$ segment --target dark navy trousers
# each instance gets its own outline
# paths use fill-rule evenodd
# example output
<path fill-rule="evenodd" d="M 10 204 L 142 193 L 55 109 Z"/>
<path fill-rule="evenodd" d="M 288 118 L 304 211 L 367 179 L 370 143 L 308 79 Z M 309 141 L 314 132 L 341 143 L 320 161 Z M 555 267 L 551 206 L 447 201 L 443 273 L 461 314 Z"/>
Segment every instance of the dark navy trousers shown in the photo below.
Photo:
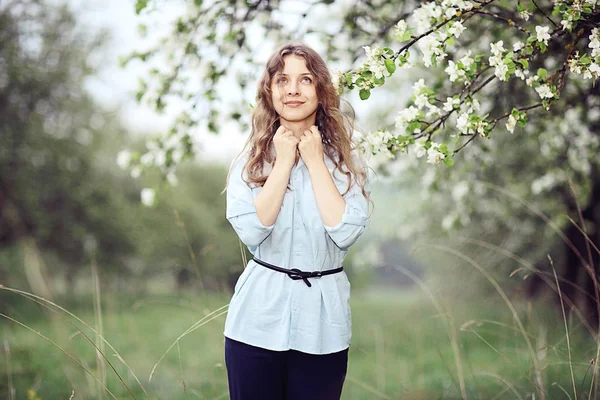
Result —
<path fill-rule="evenodd" d="M 294 350 L 282 351 L 273 351 L 239 342 L 225 337 L 225 359 L 228 377 L 230 400 L 340 400 L 343 384 L 346 376 L 348 360 L 348 349 L 335 353 L 320 355 L 309 354 Z"/>

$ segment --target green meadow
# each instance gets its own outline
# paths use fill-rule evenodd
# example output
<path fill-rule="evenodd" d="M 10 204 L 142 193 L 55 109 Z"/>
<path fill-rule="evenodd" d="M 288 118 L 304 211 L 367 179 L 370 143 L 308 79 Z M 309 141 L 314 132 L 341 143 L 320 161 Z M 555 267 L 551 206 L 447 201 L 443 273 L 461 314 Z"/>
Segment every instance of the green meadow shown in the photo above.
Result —
<path fill-rule="evenodd" d="M 585 398 L 591 398 L 593 367 L 589 361 L 596 357 L 597 347 L 579 320 L 572 317 L 565 321 L 558 313 L 529 302 L 506 302 L 498 295 L 472 303 L 456 301 L 425 286 L 421 289 L 372 289 L 352 293 L 353 334 L 347 378 L 342 399 L 530 399 L 544 397 L 550 399 Z M 137 297 L 103 293 L 99 302 L 92 296 L 58 299 L 55 304 L 62 306 L 81 321 L 52 305 L 46 308 L 20 295 L 4 291 L 3 296 L 19 296 L 18 309 L 8 310 L 14 321 L 4 320 L 2 324 L 3 340 L 0 393 L 2 399 L 99 399 L 228 399 L 227 380 L 224 362 L 222 330 L 228 295 L 199 296 L 186 293 Z M 103 335 L 105 343 L 92 329 Z"/>

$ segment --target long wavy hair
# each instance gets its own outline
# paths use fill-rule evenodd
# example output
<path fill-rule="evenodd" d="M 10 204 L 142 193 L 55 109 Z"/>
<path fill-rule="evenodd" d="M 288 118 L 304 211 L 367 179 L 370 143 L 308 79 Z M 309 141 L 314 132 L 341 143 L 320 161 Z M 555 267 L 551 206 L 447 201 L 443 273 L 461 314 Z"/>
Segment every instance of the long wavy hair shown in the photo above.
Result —
<path fill-rule="evenodd" d="M 355 147 L 352 141 L 352 135 L 354 128 L 355 113 L 351 105 L 347 102 L 348 112 L 343 114 L 340 109 L 341 100 L 332 82 L 330 72 L 321 56 L 311 48 L 303 44 L 290 44 L 283 45 L 269 59 L 258 86 L 257 101 L 252 114 L 252 129 L 243 149 L 236 159 L 244 154 L 248 154 L 248 159 L 243 171 L 247 173 L 247 183 L 263 187 L 269 175 L 264 173 L 271 170 L 275 162 L 276 157 L 272 140 L 280 124 L 279 116 L 276 111 L 273 103 L 271 86 L 274 75 L 284 70 L 284 58 L 289 55 L 301 56 L 305 61 L 307 67 L 313 76 L 319 103 L 316 113 L 316 124 L 323 138 L 323 151 L 335 163 L 336 169 L 346 176 L 348 180 L 348 185 L 344 195 L 348 192 L 354 180 L 360 187 L 364 196 L 372 203 L 371 199 L 365 191 L 366 173 L 351 155 Z M 358 160 L 362 159 L 357 151 Z"/>

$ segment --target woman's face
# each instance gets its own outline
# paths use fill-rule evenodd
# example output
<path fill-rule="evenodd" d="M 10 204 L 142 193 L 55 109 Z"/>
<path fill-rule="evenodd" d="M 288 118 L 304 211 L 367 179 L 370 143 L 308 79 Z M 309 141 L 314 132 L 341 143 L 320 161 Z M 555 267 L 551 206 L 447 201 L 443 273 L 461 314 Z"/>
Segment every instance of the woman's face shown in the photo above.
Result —
<path fill-rule="evenodd" d="M 307 126 L 315 124 L 316 112 L 318 105 L 318 99 L 315 84 L 315 77 L 309 71 L 306 65 L 304 58 L 294 55 L 289 55 L 284 57 L 284 68 L 274 76 L 271 85 L 272 97 L 272 101 L 276 111 L 279 116 L 282 123 L 288 122 L 301 123 Z"/>

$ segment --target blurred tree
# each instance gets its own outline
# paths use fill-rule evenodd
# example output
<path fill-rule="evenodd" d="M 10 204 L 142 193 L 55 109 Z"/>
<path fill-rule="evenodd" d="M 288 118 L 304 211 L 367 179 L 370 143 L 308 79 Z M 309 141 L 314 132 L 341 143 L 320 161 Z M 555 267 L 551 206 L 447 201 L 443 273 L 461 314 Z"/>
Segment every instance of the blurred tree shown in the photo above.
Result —
<path fill-rule="evenodd" d="M 125 235 L 123 209 L 119 205 L 121 194 L 112 190 L 112 180 L 95 167 L 95 147 L 103 142 L 102 131 L 119 128 L 106 123 L 106 116 L 83 90 L 83 80 L 93 72 L 86 60 L 89 54 L 101 45 L 102 37 L 90 39 L 76 31 L 74 18 L 67 8 L 52 6 L 44 2 L 24 2 L 7 1 L 0 8 L 0 246 L 5 250 L 18 245 L 25 257 L 24 273 L 35 292 L 50 296 L 42 275 L 61 273 L 64 265 L 67 279 L 71 282 L 76 272 L 87 263 L 93 254 L 100 263 L 111 265 L 120 256 L 132 252 L 134 243 Z M 0 281 L 6 283 L 19 278 L 20 270 L 13 263 L 0 265 Z M 38 249 L 56 254 L 61 263 L 49 267 L 52 271 L 44 271 L 43 258 Z"/>
<path fill-rule="evenodd" d="M 165 173 L 172 172 L 178 162 L 193 155 L 193 146 L 185 148 L 181 143 L 190 143 L 189 127 L 202 123 L 216 133 L 224 121 L 237 120 L 246 130 L 250 113 L 246 105 L 256 91 L 247 82 L 256 79 L 264 61 L 256 59 L 257 51 L 298 38 L 325 46 L 328 60 L 347 67 L 345 73 L 334 74 L 333 79 L 341 90 L 357 88 L 361 99 L 381 93 L 371 132 L 362 136 L 361 146 L 375 156 L 372 161 L 383 173 L 392 171 L 396 184 L 406 186 L 420 179 L 422 211 L 411 215 L 402 232 L 403 237 L 468 227 L 468 233 L 502 240 L 504 248 L 534 259 L 550 275 L 546 254 L 556 235 L 555 228 L 524 206 L 519 200 L 532 201 L 560 227 L 569 224 L 565 214 L 575 215 L 576 204 L 581 205 L 591 243 L 576 237 L 579 229 L 567 229 L 562 253 L 573 252 L 569 243 L 579 242 L 577 251 L 556 266 L 568 280 L 587 286 L 585 299 L 595 299 L 595 279 L 589 278 L 597 273 L 600 238 L 600 213 L 596 191 L 600 184 L 599 161 L 600 96 L 594 84 L 600 73 L 600 5 L 598 1 L 474 1 L 452 0 L 398 2 L 361 0 L 353 3 L 320 1 L 306 3 L 305 7 L 286 7 L 287 2 L 216 2 L 188 1 L 180 17 L 174 21 L 173 32 L 149 49 L 130 55 L 149 64 L 149 72 L 141 81 L 138 99 L 163 110 L 171 97 L 182 99 L 188 107 L 167 135 L 159 139 L 161 151 L 177 151 L 178 157 L 160 166 Z M 237 79 L 242 94 L 238 103 L 225 106 L 219 90 L 221 82 Z M 137 0 L 136 12 L 149 15 L 162 9 L 159 1 Z M 389 77 L 398 71 L 415 82 L 411 99 L 406 98 L 407 81 L 397 84 Z M 426 155 L 428 163 L 454 165 L 454 159 L 460 161 L 452 168 L 427 168 L 419 159 Z M 598 310 L 594 300 L 587 301 L 590 320 L 598 321 Z M 169 60 L 169 68 L 155 69 L 153 61 L 158 58 Z M 567 290 L 566 295 L 573 301 L 582 294 Z M 362 51 L 365 45 L 366 59 L 358 61 Z M 408 70 L 420 63 L 426 68 Z M 570 182 L 578 189 L 571 194 Z M 399 106 L 408 100 L 408 108 Z"/>
<path fill-rule="evenodd" d="M 225 217 L 225 201 L 221 195 L 227 170 L 221 166 L 191 166 L 183 169 L 179 186 L 153 210 L 140 205 L 140 183 L 118 169 L 114 161 L 117 153 L 123 146 L 142 147 L 143 139 L 129 139 L 114 114 L 99 108 L 84 90 L 84 80 L 95 72 L 88 62 L 91 52 L 102 51 L 103 35 L 93 38 L 77 30 L 75 18 L 67 8 L 34 1 L 27 2 L 9 1 L 0 8 L 0 261 L 0 283 L 18 287 L 25 278 L 35 292 L 51 298 L 46 277 L 63 275 L 71 286 L 78 273 L 88 268 L 92 259 L 98 262 L 102 275 L 113 274 L 120 286 L 143 288 L 147 280 L 159 274 L 189 270 L 192 283 L 212 289 L 223 289 L 232 275 L 241 271 L 239 244 Z M 146 184 L 161 185 L 160 177 L 149 175 Z"/>

